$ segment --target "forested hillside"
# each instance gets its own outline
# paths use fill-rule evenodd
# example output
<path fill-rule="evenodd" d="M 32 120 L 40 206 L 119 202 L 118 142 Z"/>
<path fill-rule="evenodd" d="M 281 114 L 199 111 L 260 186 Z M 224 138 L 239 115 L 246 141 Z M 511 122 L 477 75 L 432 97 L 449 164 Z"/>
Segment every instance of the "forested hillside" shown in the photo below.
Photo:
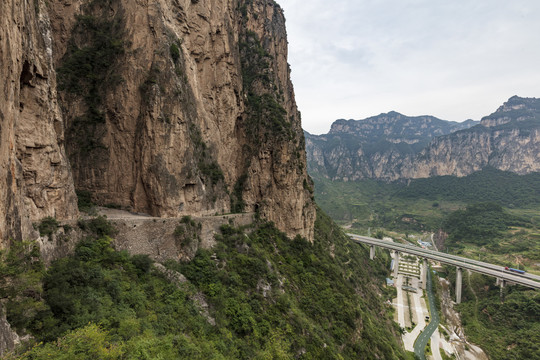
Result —
<path fill-rule="evenodd" d="M 534 359 L 540 358 L 540 297 L 537 290 L 527 289 L 520 286 L 508 286 L 504 288 L 501 296 L 500 287 L 495 285 L 493 278 L 475 273 L 464 273 L 462 303 L 457 306 L 466 335 L 470 341 L 481 346 L 491 360 L 511 360 Z M 449 279 L 455 282 L 455 274 L 454 269 L 449 269 Z"/>
<path fill-rule="evenodd" d="M 540 200 L 540 173 L 533 173 L 521 176 L 511 172 L 497 170 L 489 167 L 465 177 L 444 176 L 413 180 L 405 187 L 398 191 L 398 196 L 414 199 L 419 198 L 449 200 L 453 201 L 476 202 L 491 201 L 507 207 L 520 207 L 538 204 Z"/>
<path fill-rule="evenodd" d="M 412 180 L 406 183 L 401 182 L 387 183 L 371 180 L 365 180 L 353 182 L 330 181 L 324 178 L 315 176 L 315 199 L 330 216 L 339 221 L 356 222 L 361 228 L 378 227 L 408 231 L 436 230 L 441 227 L 445 217 L 453 211 L 472 203 L 491 202 L 510 209 L 533 209 L 540 206 L 540 172 L 521 176 L 513 173 L 488 168 L 462 178 L 446 176 Z"/>
<path fill-rule="evenodd" d="M 289 359 L 356 358 L 405 359 L 396 339 L 396 328 L 392 321 L 392 309 L 381 302 L 382 286 L 388 271 L 386 261 L 370 261 L 364 248 L 350 241 L 330 219 L 319 210 L 315 230 L 315 241 L 311 243 L 299 237 L 291 240 L 269 223 L 262 222 L 246 228 L 223 226 L 214 250 L 200 250 L 192 261 L 183 263 L 171 261 L 162 266 L 154 263 L 146 256 L 131 256 L 124 252 L 116 252 L 110 242 L 115 230 L 101 220 L 92 220 L 84 226 L 91 234 L 77 246 L 73 256 L 55 261 L 49 269 L 43 269 L 34 243 L 11 248 L 10 253 L 3 253 L 0 269 L 9 320 L 20 334 L 29 333 L 34 339 L 27 350 L 21 349 L 6 358 L 35 359 L 257 359 Z"/>

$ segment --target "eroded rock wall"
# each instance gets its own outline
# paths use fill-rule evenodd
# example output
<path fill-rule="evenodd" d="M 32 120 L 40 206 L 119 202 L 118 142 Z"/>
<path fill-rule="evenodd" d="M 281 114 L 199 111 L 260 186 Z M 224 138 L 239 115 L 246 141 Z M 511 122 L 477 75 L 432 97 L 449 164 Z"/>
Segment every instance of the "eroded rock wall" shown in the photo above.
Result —
<path fill-rule="evenodd" d="M 307 175 L 303 136 L 287 62 L 287 42 L 283 10 L 272 0 L 243 1 L 231 0 L 194 1 L 190 0 L 135 1 L 124 0 L 60 1 L 49 1 L 62 108 L 66 126 L 66 145 L 76 188 L 90 191 L 99 204 L 116 204 L 128 209 L 164 217 L 175 217 L 187 214 L 204 215 L 242 211 L 255 211 L 291 236 L 299 234 L 312 240 L 315 213 L 310 181 Z"/>
<path fill-rule="evenodd" d="M 517 127 L 504 129 L 500 128 L 491 129 L 480 126 L 474 131 L 458 132 L 452 135 L 435 139 L 431 144 L 416 157 L 412 171 L 405 171 L 402 176 L 406 178 L 423 178 L 433 176 L 451 175 L 456 176 L 465 176 L 489 166 L 500 170 L 513 172 L 521 175 L 540 171 L 540 127 L 524 130 Z"/>
<path fill-rule="evenodd" d="M 90 191 L 99 204 L 112 204 L 162 217 L 174 217 L 186 214 L 204 215 L 234 211 L 255 211 L 291 236 L 298 234 L 312 239 L 315 214 L 310 181 L 307 175 L 303 136 L 287 63 L 287 41 L 282 9 L 272 0 L 243 1 L 223 0 L 202 1 L 62 0 L 36 1 L 2 2 L 0 35 L 2 64 L 0 71 L 5 80 L 0 101 L 0 182 L 0 238 L 4 247 L 8 238 L 20 239 L 32 236 L 31 223 L 47 216 L 65 219 L 78 217 L 74 188 Z"/>
<path fill-rule="evenodd" d="M 62 219 L 72 218 L 78 215 L 76 200 L 70 169 L 64 150 L 64 134 L 62 114 L 58 105 L 50 23 L 45 3 L 41 1 L 1 1 L 0 6 L 0 75 L 2 81 L 0 87 L 0 248 L 8 246 L 11 240 L 29 239 L 33 236 L 32 222 L 47 216 L 52 216 Z"/>

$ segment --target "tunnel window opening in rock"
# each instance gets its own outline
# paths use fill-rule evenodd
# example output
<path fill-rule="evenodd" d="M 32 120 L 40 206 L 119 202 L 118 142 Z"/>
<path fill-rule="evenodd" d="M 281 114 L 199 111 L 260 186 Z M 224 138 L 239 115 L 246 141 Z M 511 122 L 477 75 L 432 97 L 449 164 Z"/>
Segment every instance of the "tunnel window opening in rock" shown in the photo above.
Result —
<path fill-rule="evenodd" d="M 20 80 L 21 88 L 25 85 L 32 86 L 31 83 L 32 77 L 33 79 L 33 74 L 31 70 L 31 64 L 26 60 L 24 61 L 22 72 L 21 70 Z"/>

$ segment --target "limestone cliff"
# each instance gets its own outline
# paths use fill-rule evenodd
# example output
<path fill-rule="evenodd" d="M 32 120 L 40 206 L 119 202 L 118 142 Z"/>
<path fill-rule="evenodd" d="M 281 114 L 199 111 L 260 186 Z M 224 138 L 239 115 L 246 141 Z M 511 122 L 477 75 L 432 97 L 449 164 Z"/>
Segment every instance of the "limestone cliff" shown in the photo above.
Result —
<path fill-rule="evenodd" d="M 338 120 L 334 122 L 328 134 L 317 136 L 306 134 L 306 149 L 308 156 L 308 164 L 310 172 L 314 175 L 321 175 L 328 178 L 352 181 L 367 178 L 394 180 L 403 176 L 402 172 L 413 167 L 414 158 L 433 138 L 471 127 L 479 122 L 469 120 L 462 123 L 446 121 L 430 116 L 423 116 L 409 117 L 393 111 L 362 120 Z"/>
<path fill-rule="evenodd" d="M 7 246 L 10 240 L 19 240 L 33 237 L 32 221 L 47 216 L 54 216 L 61 219 L 78 217 L 75 193 L 69 165 L 64 150 L 64 136 L 63 117 L 59 106 L 56 88 L 56 76 L 53 60 L 53 52 L 50 21 L 44 1 L 1 1 L 0 6 L 0 76 L 2 80 L 0 95 L 0 248 Z"/>
<path fill-rule="evenodd" d="M 524 174 L 540 171 L 540 99 L 518 97 L 514 96 L 492 114 L 483 118 L 479 124 L 470 121 L 462 125 L 462 130 L 449 124 L 443 127 L 429 117 L 415 118 L 407 122 L 387 121 L 388 117 L 398 117 L 397 113 L 384 114 L 380 116 L 362 121 L 337 121 L 328 135 L 317 136 L 307 135 L 306 147 L 311 174 L 348 181 L 371 178 L 389 181 L 447 175 L 465 176 L 489 166 L 501 170 Z"/>
<path fill-rule="evenodd" d="M 91 192 L 98 204 L 115 204 L 127 209 L 163 217 L 254 211 L 291 236 L 299 234 L 312 240 L 315 210 L 307 174 L 303 135 L 287 62 L 287 40 L 282 9 L 273 0 L 170 0 L 148 1 L 118 0 L 38 0 L 1 3 L 2 22 L 0 30 L 2 65 L 0 69 L 6 85 L 1 97 L 0 128 L 1 144 L 0 239 L 28 237 L 31 222 L 48 215 L 65 218 L 78 216 L 74 188 Z"/>

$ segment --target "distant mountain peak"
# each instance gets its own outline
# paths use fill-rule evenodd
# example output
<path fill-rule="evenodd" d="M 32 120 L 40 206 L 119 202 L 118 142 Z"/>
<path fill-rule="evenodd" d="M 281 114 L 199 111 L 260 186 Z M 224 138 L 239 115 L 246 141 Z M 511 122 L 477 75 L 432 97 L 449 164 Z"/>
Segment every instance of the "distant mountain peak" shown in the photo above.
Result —
<path fill-rule="evenodd" d="M 408 134 L 416 138 L 429 138 L 446 134 L 473 126 L 479 122 L 470 121 L 463 123 L 443 120 L 430 115 L 414 116 L 408 116 L 395 111 L 385 113 L 359 120 L 355 120 L 351 119 L 347 120 L 342 119 L 334 121 L 328 134 L 346 134 L 363 137 L 370 137 L 374 139 L 389 138 L 391 142 L 396 142 L 396 138 L 401 139 Z M 380 132 L 384 129 L 383 133 Z"/>
<path fill-rule="evenodd" d="M 527 98 L 516 96 L 512 96 L 493 113 L 481 119 L 481 125 L 489 127 L 499 126 L 510 122 L 535 121 L 540 122 L 540 99 L 536 98 Z"/>

